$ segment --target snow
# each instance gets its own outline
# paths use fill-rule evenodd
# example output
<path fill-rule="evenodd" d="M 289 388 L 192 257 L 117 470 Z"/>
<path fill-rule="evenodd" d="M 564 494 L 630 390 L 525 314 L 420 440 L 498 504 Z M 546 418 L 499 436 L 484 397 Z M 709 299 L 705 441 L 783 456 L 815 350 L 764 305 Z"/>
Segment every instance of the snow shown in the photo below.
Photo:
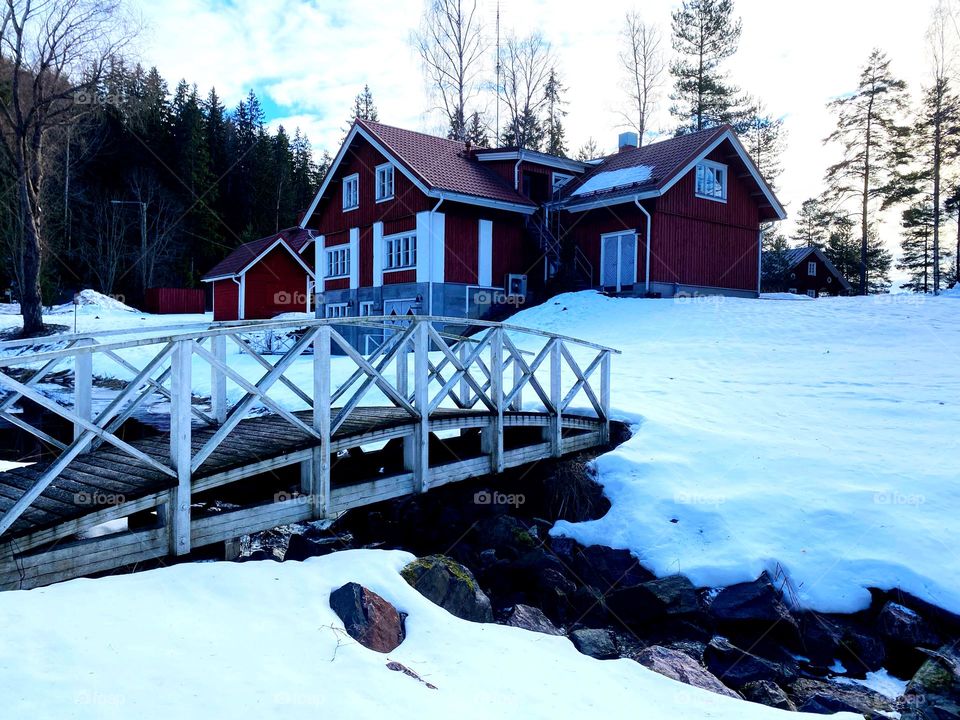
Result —
<path fill-rule="evenodd" d="M 50 314 L 60 314 L 73 313 L 75 306 L 100 309 L 112 313 L 138 313 L 137 309 L 124 304 L 118 297 L 106 295 L 90 289 L 86 289 L 76 294 L 77 301 L 63 304 L 52 309 Z"/>
<path fill-rule="evenodd" d="M 960 425 L 960 328 L 955 297 L 888 296 L 820 299 L 807 302 L 774 302 L 714 297 L 671 300 L 615 299 L 591 293 L 565 295 L 516 315 L 512 322 L 608 344 L 625 351 L 612 362 L 612 400 L 615 413 L 633 424 L 635 436 L 595 462 L 612 507 L 603 519 L 581 523 L 559 522 L 553 531 L 584 542 L 629 549 L 656 574 L 684 573 L 698 586 L 713 587 L 751 580 L 764 570 L 787 573 L 799 604 L 823 612 L 855 612 L 870 605 L 868 587 L 899 588 L 953 612 L 960 612 L 960 557 L 955 552 L 955 519 L 960 513 L 960 456 L 957 429 Z"/>
<path fill-rule="evenodd" d="M 598 173 L 590 177 L 585 183 L 572 193 L 572 196 L 577 196 L 645 182 L 651 177 L 652 167 L 640 165 L 632 167 Z"/>
<path fill-rule="evenodd" d="M 45 589 L 0 593 L 0 692 L 7 717 L 94 719 L 231 718 L 235 720 L 288 717 L 433 719 L 523 716 L 532 720 L 582 717 L 700 718 L 758 720 L 782 717 L 782 711 L 717 695 L 672 681 L 629 660 L 598 661 L 578 653 L 569 640 L 505 626 L 469 623 L 452 616 L 409 587 L 397 572 L 413 556 L 399 551 L 348 550 L 298 563 L 199 563 L 95 580 L 76 580 Z M 349 581 L 361 582 L 407 613 L 407 639 L 391 654 L 366 650 L 349 638 L 327 602 L 330 591 Z M 388 660 L 401 663 L 438 689 L 386 667 Z"/>
<path fill-rule="evenodd" d="M 899 698 L 905 692 L 908 682 L 891 675 L 886 669 L 881 668 L 880 670 L 866 673 L 866 678 L 862 679 L 839 677 L 831 678 L 834 683 L 852 685 L 859 685 L 875 691 L 890 699 Z"/>

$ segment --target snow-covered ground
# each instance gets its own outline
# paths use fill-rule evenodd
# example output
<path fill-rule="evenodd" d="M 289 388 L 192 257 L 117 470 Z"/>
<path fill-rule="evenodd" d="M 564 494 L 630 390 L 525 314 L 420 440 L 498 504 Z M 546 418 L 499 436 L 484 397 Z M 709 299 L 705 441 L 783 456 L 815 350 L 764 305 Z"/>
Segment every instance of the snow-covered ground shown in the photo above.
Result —
<path fill-rule="evenodd" d="M 598 460 L 599 477 L 614 506 L 603 519 L 575 525 L 561 522 L 555 530 L 583 541 L 630 549 L 658 574 L 684 573 L 697 585 L 714 586 L 752 579 L 765 569 L 787 573 L 803 605 L 823 611 L 851 612 L 869 605 L 867 587 L 900 588 L 949 610 L 960 613 L 960 570 L 956 519 L 960 514 L 960 301 L 956 292 L 939 298 L 904 295 L 788 302 L 706 298 L 657 301 L 609 298 L 585 293 L 564 296 L 515 316 L 514 322 L 610 344 L 625 351 L 612 363 L 613 407 L 637 423 L 633 439 Z"/>
<path fill-rule="evenodd" d="M 4 717 L 93 719 L 292 718 L 503 718 L 715 718 L 721 720 L 759 720 L 785 717 L 782 711 L 721 696 L 672 681 L 630 660 L 598 661 L 578 653 L 569 640 L 499 625 L 469 623 L 452 616 L 408 586 L 398 571 L 413 556 L 397 551 L 344 551 L 301 563 L 190 564 L 133 575 L 74 581 L 46 589 L 0 593 L 0 689 Z M 349 638 L 328 603 L 329 592 L 350 580 L 362 583 L 408 614 L 406 640 L 388 656 L 364 648 Z M 437 689 L 385 666 L 389 660 L 404 664 Z"/>

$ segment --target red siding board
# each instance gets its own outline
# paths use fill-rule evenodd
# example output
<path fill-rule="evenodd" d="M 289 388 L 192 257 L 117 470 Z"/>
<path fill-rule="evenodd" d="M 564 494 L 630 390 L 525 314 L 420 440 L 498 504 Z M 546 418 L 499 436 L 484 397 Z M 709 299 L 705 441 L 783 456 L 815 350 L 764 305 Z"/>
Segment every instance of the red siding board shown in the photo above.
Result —
<path fill-rule="evenodd" d="M 244 311 L 245 319 L 268 319 L 282 313 L 291 312 L 304 312 L 306 305 L 306 284 L 307 274 L 285 248 L 277 247 L 245 274 L 245 294 Z"/>
<path fill-rule="evenodd" d="M 214 281 L 213 285 L 214 321 L 233 321 L 239 319 L 238 312 L 239 286 L 233 279 L 226 279 Z"/>
<path fill-rule="evenodd" d="M 383 275 L 383 284 L 385 285 L 416 282 L 416 270 L 404 270 L 402 271 L 385 272 Z"/>
<path fill-rule="evenodd" d="M 628 230 L 634 230 L 637 234 L 637 279 L 639 284 L 645 282 L 645 266 L 646 218 L 635 205 L 630 204 L 598 209 L 565 217 L 566 233 L 572 233 L 591 264 L 593 273 L 592 284 L 599 286 L 601 282 L 601 235 Z"/>
<path fill-rule="evenodd" d="M 478 280 L 478 244 L 479 220 L 477 216 L 472 214 L 448 213 L 445 217 L 445 257 L 444 270 L 446 282 L 469 284 L 476 284 Z"/>
<path fill-rule="evenodd" d="M 145 303 L 148 312 L 156 314 L 193 314 L 205 312 L 205 293 L 203 289 L 178 288 L 149 288 L 146 292 Z"/>
<path fill-rule="evenodd" d="M 509 273 L 531 274 L 534 270 L 534 265 L 539 270 L 542 266 L 536 264 L 536 259 L 530 257 L 526 245 L 526 240 L 523 226 L 516 221 L 506 222 L 502 220 L 493 220 L 492 235 L 493 258 L 492 263 L 492 285 L 500 287 L 505 281 L 505 275 Z"/>

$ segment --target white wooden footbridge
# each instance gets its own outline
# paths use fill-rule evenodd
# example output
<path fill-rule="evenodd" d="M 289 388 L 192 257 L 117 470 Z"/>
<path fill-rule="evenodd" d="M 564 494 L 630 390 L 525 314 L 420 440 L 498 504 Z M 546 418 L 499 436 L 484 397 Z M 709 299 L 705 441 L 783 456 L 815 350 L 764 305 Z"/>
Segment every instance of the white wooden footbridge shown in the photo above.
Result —
<path fill-rule="evenodd" d="M 57 349 L 26 353 L 27 341 L 0 342 L 0 418 L 37 438 L 48 452 L 38 463 L 0 473 L 0 589 L 29 588 L 164 557 L 288 523 L 333 517 L 353 508 L 605 444 L 609 438 L 610 368 L 613 349 L 562 336 L 492 322 L 470 321 L 470 336 L 437 331 L 437 327 L 463 326 L 463 319 L 410 317 L 253 321 L 127 330 L 56 338 Z M 225 512 L 202 514 L 194 506 L 199 494 L 293 464 L 300 467 L 300 492 Z M 161 403 L 171 430 L 135 440 L 124 440 L 124 424 L 147 403 Z M 360 353 L 343 337 L 351 326 L 383 334 L 383 343 L 369 354 Z M 72 434 L 64 438 L 20 411 L 25 400 L 40 406 L 48 417 L 58 416 Z M 82 539 L 87 530 L 133 515 L 150 520 L 101 536 Z M 267 333 L 289 337 L 289 346 L 281 355 L 266 355 L 252 340 Z M 131 379 L 111 382 L 109 398 L 94 409 L 103 364 Z M 43 382 L 62 369 L 73 373 L 73 389 L 52 395 Z M 397 460 L 350 465 L 361 447 L 374 454 L 395 447 Z M 439 436 L 464 440 L 451 452 L 438 452 Z M 197 397 L 191 389 L 209 382 L 209 397 Z"/>

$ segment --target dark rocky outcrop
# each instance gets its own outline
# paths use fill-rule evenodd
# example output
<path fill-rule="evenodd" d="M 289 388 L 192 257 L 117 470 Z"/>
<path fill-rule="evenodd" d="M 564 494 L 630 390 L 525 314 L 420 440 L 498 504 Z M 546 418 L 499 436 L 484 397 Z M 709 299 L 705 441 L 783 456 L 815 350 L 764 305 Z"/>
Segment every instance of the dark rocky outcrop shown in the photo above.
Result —
<path fill-rule="evenodd" d="M 535 607 L 522 604 L 517 604 L 504 622 L 505 625 L 521 628 L 530 631 L 551 635 L 560 636 L 564 634 L 562 630 L 558 629 L 546 616 L 542 611 Z"/>
<path fill-rule="evenodd" d="M 946 645 L 935 651 L 925 651 L 927 659 L 910 681 L 904 695 L 906 711 L 902 714 L 902 720 L 936 720 L 960 717 L 960 649 L 952 645 Z"/>
<path fill-rule="evenodd" d="M 604 593 L 612 589 L 630 587 L 652 580 L 656 577 L 640 564 L 639 560 L 628 551 L 615 549 L 605 546 L 575 546 L 570 552 L 570 564 L 574 573 L 582 583 L 589 585 Z"/>
<path fill-rule="evenodd" d="M 735 584 L 721 590 L 709 605 L 709 612 L 722 630 L 738 637 L 749 637 L 753 639 L 772 637 L 789 640 L 795 640 L 799 634 L 796 620 L 783 600 L 781 594 L 774 586 L 766 572 L 752 582 Z"/>
<path fill-rule="evenodd" d="M 656 645 L 640 651 L 635 658 L 640 663 L 649 669 L 672 679 L 722 695 L 733 697 L 740 697 L 736 692 L 726 686 L 714 675 L 708 671 L 688 654 L 678 650 Z"/>
<path fill-rule="evenodd" d="M 802 678 L 790 685 L 790 695 L 799 711 L 821 714 L 831 714 L 841 712 L 848 712 L 860 714 L 871 720 L 884 720 L 897 710 L 896 704 L 884 696 L 863 686 L 855 684 L 841 684 L 819 680 Z"/>
<path fill-rule="evenodd" d="M 752 702 L 784 710 L 793 711 L 797 710 L 795 705 L 784 691 L 775 683 L 768 680 L 761 680 L 748 683 L 741 690 L 744 698 Z"/>
<path fill-rule="evenodd" d="M 700 611 L 697 592 L 688 579 L 680 575 L 673 575 L 614 591 L 607 599 L 608 608 L 622 621 L 633 624 L 638 624 L 669 616 L 691 615 Z"/>
<path fill-rule="evenodd" d="M 597 629 L 581 628 L 571 632 L 569 636 L 574 645 L 579 652 L 594 658 L 603 660 L 608 659 L 614 659 L 620 657 L 613 632 L 606 629 Z"/>
<path fill-rule="evenodd" d="M 350 582 L 331 593 L 329 601 L 331 607 L 344 624 L 345 629 L 349 636 L 368 649 L 383 653 L 390 652 L 401 644 L 405 636 L 403 617 L 396 608 L 376 593 L 356 583 Z"/>
<path fill-rule="evenodd" d="M 761 680 L 768 680 L 778 683 L 786 683 L 796 679 L 796 669 L 784 664 L 774 662 L 753 654 L 734 645 L 723 637 L 714 637 L 707 646 L 704 653 L 704 662 L 709 670 L 728 686 L 738 689 L 749 683 Z"/>
<path fill-rule="evenodd" d="M 474 622 L 494 622 L 490 599 L 484 594 L 470 570 L 446 556 L 435 555 L 418 559 L 407 565 L 401 570 L 401 574 L 407 582 L 425 597 L 457 617 Z"/>

